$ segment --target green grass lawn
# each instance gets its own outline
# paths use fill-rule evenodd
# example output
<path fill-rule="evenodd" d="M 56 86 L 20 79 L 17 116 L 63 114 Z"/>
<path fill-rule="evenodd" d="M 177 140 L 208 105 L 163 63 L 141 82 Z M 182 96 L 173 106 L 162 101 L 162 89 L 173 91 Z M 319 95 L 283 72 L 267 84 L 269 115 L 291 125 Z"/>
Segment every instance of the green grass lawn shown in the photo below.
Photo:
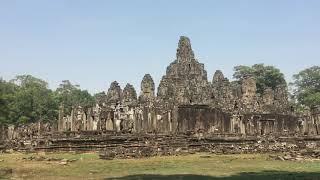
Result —
<path fill-rule="evenodd" d="M 29 179 L 105 179 L 109 178 L 126 179 L 275 179 L 320 179 L 320 161 L 316 162 L 300 161 L 302 162 L 269 160 L 268 155 L 264 154 L 219 155 L 207 154 L 196 154 L 184 156 L 176 156 L 156 157 L 140 159 L 112 160 L 100 160 L 97 154 L 93 153 L 80 154 L 70 153 L 53 153 L 39 154 L 48 157 L 56 157 L 70 159 L 77 159 L 77 161 L 62 165 L 58 163 L 61 162 L 25 160 L 21 158 L 25 157 L 29 157 L 37 154 L 30 154 L 15 153 L 11 154 L 0 154 L 0 168 L 13 168 L 13 174 L 2 178 Z"/>

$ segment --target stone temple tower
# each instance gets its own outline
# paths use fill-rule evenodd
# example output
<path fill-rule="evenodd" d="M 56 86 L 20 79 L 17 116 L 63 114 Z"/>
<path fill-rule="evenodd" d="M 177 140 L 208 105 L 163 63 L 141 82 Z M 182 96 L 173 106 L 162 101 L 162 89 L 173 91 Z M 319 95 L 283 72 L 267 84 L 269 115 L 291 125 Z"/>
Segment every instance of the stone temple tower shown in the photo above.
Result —
<path fill-rule="evenodd" d="M 205 70 L 203 64 L 198 62 L 195 58 L 191 45 L 189 38 L 181 36 L 179 41 L 176 55 L 176 59 L 167 67 L 166 74 L 163 76 L 158 89 L 158 97 L 163 100 L 172 99 L 174 103 L 181 104 L 203 104 L 203 102 L 206 102 L 206 94 L 208 90 L 207 72 Z"/>
<path fill-rule="evenodd" d="M 181 36 L 179 42 L 177 51 L 176 55 L 178 63 L 179 62 L 192 62 L 190 61 L 195 60 L 194 55 L 189 38 L 184 36 Z"/>
<path fill-rule="evenodd" d="M 139 99 L 140 101 L 151 100 L 155 97 L 155 84 L 153 80 L 153 79 L 150 74 L 145 74 L 145 75 L 142 80 L 141 85 L 141 93 L 139 97 Z"/>

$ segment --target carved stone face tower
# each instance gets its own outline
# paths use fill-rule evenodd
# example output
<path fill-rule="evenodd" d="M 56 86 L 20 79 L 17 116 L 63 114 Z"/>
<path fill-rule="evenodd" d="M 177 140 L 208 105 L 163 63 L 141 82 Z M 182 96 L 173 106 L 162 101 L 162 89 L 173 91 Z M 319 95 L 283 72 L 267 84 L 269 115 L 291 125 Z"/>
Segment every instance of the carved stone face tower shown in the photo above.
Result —
<path fill-rule="evenodd" d="M 126 103 L 133 103 L 137 101 L 137 94 L 134 88 L 131 84 L 126 84 L 125 88 L 123 90 L 123 102 Z"/>
<path fill-rule="evenodd" d="M 216 70 L 216 72 L 214 74 L 213 78 L 212 83 L 219 83 L 224 81 L 224 79 L 225 79 L 223 74 L 221 70 Z"/>
<path fill-rule="evenodd" d="M 121 88 L 118 83 L 119 82 L 115 81 L 111 83 L 110 87 L 107 92 L 106 99 L 107 97 L 107 103 L 117 103 L 121 101 L 122 97 L 122 92 Z"/>
<path fill-rule="evenodd" d="M 256 95 L 256 82 L 254 78 L 250 76 L 243 78 L 242 80 L 242 100 L 243 100 L 245 104 L 249 104 L 252 103 L 253 100 Z"/>
<path fill-rule="evenodd" d="M 141 96 L 144 98 L 154 98 L 155 94 L 155 85 L 153 80 L 150 74 L 145 74 L 141 83 Z"/>
<path fill-rule="evenodd" d="M 181 35 L 179 42 L 177 51 L 176 56 L 178 62 L 189 62 L 195 59 L 194 56 L 193 50 L 192 50 L 190 41 L 188 37 L 182 36 Z"/>
<path fill-rule="evenodd" d="M 273 104 L 274 98 L 274 90 L 273 92 L 272 88 L 266 88 L 264 91 L 262 98 L 264 105 L 267 105 L 268 106 Z"/>
<path fill-rule="evenodd" d="M 172 99 L 174 103 L 181 104 L 203 104 L 206 100 L 206 92 L 208 88 L 207 73 L 204 69 L 204 64 L 200 63 L 195 59 L 194 55 L 189 38 L 181 35 L 178 45 L 176 56 L 176 60 L 170 64 L 167 68 L 165 77 L 163 76 L 158 89 L 158 95 L 160 99 L 165 100 Z"/>

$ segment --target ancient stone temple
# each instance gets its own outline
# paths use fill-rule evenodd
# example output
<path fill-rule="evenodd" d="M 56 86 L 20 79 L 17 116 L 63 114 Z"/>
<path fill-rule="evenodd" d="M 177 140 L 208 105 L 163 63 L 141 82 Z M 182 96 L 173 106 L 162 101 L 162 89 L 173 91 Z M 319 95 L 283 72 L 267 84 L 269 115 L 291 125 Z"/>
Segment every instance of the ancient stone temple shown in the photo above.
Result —
<path fill-rule="evenodd" d="M 197 60 L 191 46 L 190 38 L 180 37 L 175 59 L 167 68 L 165 73 L 156 89 L 156 85 L 151 75 L 147 74 L 142 78 L 139 95 L 132 85 L 128 84 L 122 89 L 117 81 L 112 82 L 108 89 L 96 98 L 96 105 L 92 107 L 86 107 L 76 106 L 72 107 L 71 113 L 66 113 L 62 104 L 59 110 L 59 118 L 56 124 L 41 123 L 25 124 L 17 126 L 12 125 L 0 126 L 0 152 L 3 143 L 5 149 L 53 151 L 102 151 L 101 157 L 105 159 L 120 158 L 135 158 L 159 155 L 171 155 L 180 154 L 182 149 L 189 152 L 224 152 L 228 151 L 232 153 L 269 152 L 281 152 L 299 147 L 316 149 L 320 147 L 320 118 L 320 106 L 313 107 L 309 112 L 302 115 L 295 112 L 288 102 L 288 91 L 286 86 L 270 87 L 265 88 L 261 94 L 257 93 L 256 80 L 251 76 L 244 77 L 239 81 L 229 81 L 219 69 L 212 75 L 209 81 L 203 64 Z M 279 145 L 279 142 L 283 142 L 289 146 Z"/>
<path fill-rule="evenodd" d="M 146 132 L 169 133 L 192 131 L 196 132 L 217 133 L 229 133 L 253 135 L 276 134 L 283 134 L 308 133 L 305 127 L 301 127 L 301 118 L 293 114 L 290 110 L 286 86 L 280 86 L 274 89 L 266 88 L 262 94 L 257 94 L 256 80 L 250 76 L 244 77 L 239 83 L 231 82 L 223 75 L 222 71 L 217 70 L 212 77 L 212 82 L 208 81 L 207 73 L 203 64 L 197 60 L 193 51 L 189 38 L 182 36 L 179 41 L 175 60 L 166 68 L 166 73 L 161 80 L 156 92 L 155 84 L 150 74 L 146 74 L 141 81 L 141 89 L 139 97 L 133 86 L 129 84 L 122 90 L 116 81 L 112 82 L 102 102 L 86 112 L 80 107 L 75 107 L 70 115 L 64 115 L 60 111 L 58 131 L 104 130 L 138 132 Z M 316 124 L 318 120 L 318 116 L 314 114 L 313 118 L 303 118 L 304 124 Z"/>

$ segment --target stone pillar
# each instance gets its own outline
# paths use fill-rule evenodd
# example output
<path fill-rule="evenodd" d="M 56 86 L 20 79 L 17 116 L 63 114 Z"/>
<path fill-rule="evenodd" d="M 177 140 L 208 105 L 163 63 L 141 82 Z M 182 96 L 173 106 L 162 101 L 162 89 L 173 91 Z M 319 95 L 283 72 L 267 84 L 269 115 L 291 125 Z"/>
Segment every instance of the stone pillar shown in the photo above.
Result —
<path fill-rule="evenodd" d="M 15 126 L 13 125 L 9 125 L 8 128 L 8 135 L 7 136 L 9 140 L 15 139 L 14 138 L 15 135 L 14 134 Z"/>
<path fill-rule="evenodd" d="M 93 129 L 93 115 L 92 108 L 89 108 L 87 111 L 87 130 L 88 130 L 92 131 Z"/>
<path fill-rule="evenodd" d="M 169 110 L 168 115 L 168 120 L 169 128 L 169 132 L 172 132 L 172 121 L 171 114 L 171 110 Z M 166 127 L 167 127 L 167 126 L 166 125 Z"/>
<path fill-rule="evenodd" d="M 70 119 L 70 129 L 71 131 L 75 131 L 75 119 L 74 108 L 72 108 Z"/>
<path fill-rule="evenodd" d="M 113 113 L 110 111 L 108 111 L 107 114 L 106 129 L 107 130 L 114 130 L 114 129 L 113 126 L 114 128 L 113 121 Z"/>
<path fill-rule="evenodd" d="M 315 106 L 311 108 L 311 116 L 314 126 L 315 132 L 318 136 L 320 133 L 320 105 L 316 106 Z"/>
<path fill-rule="evenodd" d="M 58 131 L 64 131 L 66 130 L 64 126 L 65 122 L 64 121 L 64 107 L 62 104 L 59 108 L 58 123 Z"/>
<path fill-rule="evenodd" d="M 176 132 L 178 129 L 177 130 L 178 126 L 178 107 L 176 106 L 174 106 L 172 113 L 172 132 Z"/>
<path fill-rule="evenodd" d="M 42 125 L 41 121 L 38 121 L 37 124 L 38 136 L 42 135 L 41 134 L 41 123 Z"/>

